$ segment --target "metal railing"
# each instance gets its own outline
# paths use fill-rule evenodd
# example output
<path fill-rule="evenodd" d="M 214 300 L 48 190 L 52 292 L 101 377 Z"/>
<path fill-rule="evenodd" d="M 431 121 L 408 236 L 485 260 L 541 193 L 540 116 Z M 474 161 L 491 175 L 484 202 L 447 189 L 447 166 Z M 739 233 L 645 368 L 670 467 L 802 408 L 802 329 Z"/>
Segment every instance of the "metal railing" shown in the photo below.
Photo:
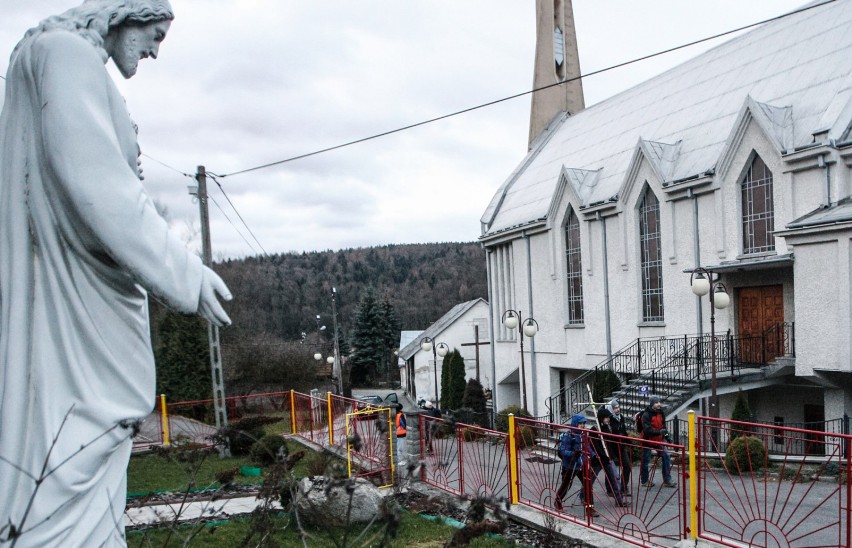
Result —
<path fill-rule="evenodd" d="M 647 380 L 652 392 L 665 400 L 675 392 L 695 381 L 709 376 L 711 371 L 711 338 L 709 334 L 667 337 L 639 338 L 593 368 L 583 373 L 568 385 L 545 400 L 549 420 L 560 423 L 567 417 L 586 408 L 589 400 L 587 385 L 593 388 L 593 397 L 598 401 L 609 399 L 612 394 L 634 379 Z M 736 375 L 744 368 L 763 367 L 780 356 L 795 356 L 795 324 L 786 322 L 773 325 L 760 336 L 734 336 L 730 330 L 716 337 L 715 344 L 717 371 L 724 370 Z"/>

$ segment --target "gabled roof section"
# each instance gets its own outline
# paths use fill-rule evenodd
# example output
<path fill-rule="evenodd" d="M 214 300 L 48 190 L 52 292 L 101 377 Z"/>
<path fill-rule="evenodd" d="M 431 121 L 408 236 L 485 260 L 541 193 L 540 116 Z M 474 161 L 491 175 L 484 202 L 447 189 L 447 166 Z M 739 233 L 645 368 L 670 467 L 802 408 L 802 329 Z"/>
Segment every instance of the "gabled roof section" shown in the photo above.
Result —
<path fill-rule="evenodd" d="M 444 315 L 422 332 L 413 340 L 399 351 L 398 356 L 405 360 L 409 359 L 421 350 L 420 345 L 420 340 L 425 337 L 438 338 L 442 332 L 449 327 L 463 315 L 479 303 L 488 303 L 484 299 L 480 298 L 457 304 Z"/>
<path fill-rule="evenodd" d="M 643 160 L 647 161 L 655 173 L 661 184 L 671 180 L 675 169 L 681 146 L 680 140 L 673 144 L 650 141 L 640 138 L 635 148 L 626 172 L 623 185 L 618 193 L 622 200 L 627 200 L 630 196 Z"/>
<path fill-rule="evenodd" d="M 782 107 L 774 106 L 756 101 L 751 97 L 747 95 L 726 141 L 718 163 L 719 175 L 724 176 L 728 169 L 735 153 L 740 144 L 750 122 L 755 122 L 780 154 L 794 148 L 793 114 L 790 106 Z"/>
<path fill-rule="evenodd" d="M 679 154 L 682 140 L 672 144 L 640 139 L 639 144 L 652 167 L 658 176 L 661 182 L 666 182 L 672 180 Z"/>
<path fill-rule="evenodd" d="M 848 128 L 852 118 L 852 108 L 849 104 L 852 68 L 852 1 L 834 1 L 766 23 L 641 84 L 555 123 L 546 139 L 535 148 L 497 193 L 483 216 L 483 238 L 547 218 L 564 167 L 599 172 L 598 180 L 581 207 L 610 200 L 625 184 L 638 142 L 645 140 L 644 154 L 667 181 L 678 181 L 715 171 L 747 103 L 748 113 L 783 151 L 811 144 L 816 134 L 827 141 L 826 128 Z M 672 146 L 680 142 L 676 156 Z"/>
<path fill-rule="evenodd" d="M 578 210 L 585 200 L 595 187 L 599 178 L 599 171 L 593 171 L 563 167 L 560 177 L 560 181 L 554 194 L 549 208 L 547 217 L 551 220 L 555 218 L 558 214 L 558 209 L 563 200 L 564 195 L 567 190 L 571 196 L 571 202 L 575 204 L 575 209 Z"/>

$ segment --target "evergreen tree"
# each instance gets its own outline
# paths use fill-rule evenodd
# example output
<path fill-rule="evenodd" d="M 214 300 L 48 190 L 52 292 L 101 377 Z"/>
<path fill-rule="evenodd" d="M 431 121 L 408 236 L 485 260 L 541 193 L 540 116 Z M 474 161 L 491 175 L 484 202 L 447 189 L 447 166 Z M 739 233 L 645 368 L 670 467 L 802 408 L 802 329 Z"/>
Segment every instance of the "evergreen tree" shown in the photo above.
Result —
<path fill-rule="evenodd" d="M 188 401 L 211 398 L 212 394 L 209 347 L 206 322 L 198 316 L 185 316 L 172 311 L 164 311 L 160 316 L 156 326 L 157 342 L 155 350 L 155 357 L 157 373 L 157 393 L 166 395 L 169 401 Z"/>
<path fill-rule="evenodd" d="M 351 375 L 351 381 L 353 385 L 362 385 L 375 378 L 377 364 L 381 363 L 383 351 L 384 338 L 383 333 L 383 325 L 373 289 L 368 287 L 361 296 L 356 313 L 352 341 L 353 351 L 350 359 Z"/>
<path fill-rule="evenodd" d="M 460 353 L 456 348 L 443 359 L 442 376 L 442 386 L 441 407 L 447 409 L 458 409 L 462 407 L 465 385 L 465 372 L 464 361 Z"/>
<path fill-rule="evenodd" d="M 486 400 L 483 387 L 482 387 L 481 383 L 474 378 L 472 378 L 467 381 L 464 391 L 463 399 L 462 403 L 464 407 L 472 409 L 476 413 L 486 413 Z"/>
<path fill-rule="evenodd" d="M 462 403 L 464 408 L 470 408 L 474 413 L 472 420 L 473 423 L 484 427 L 488 427 L 488 419 L 486 407 L 486 400 L 483 387 L 479 381 L 474 378 L 468 380 L 464 390 L 464 394 Z"/>
<path fill-rule="evenodd" d="M 386 374 L 386 378 L 393 378 L 399 375 L 396 370 L 396 357 L 394 354 L 394 350 L 399 343 L 400 337 L 400 327 L 395 310 L 387 295 L 385 295 L 380 306 L 380 315 L 382 323 L 382 340 L 385 358 L 382 368 Z"/>
<path fill-rule="evenodd" d="M 741 390 L 739 390 L 734 409 L 733 408 L 731 419 L 735 421 L 748 422 L 752 420 L 752 414 L 745 393 Z M 730 436 L 731 441 L 742 435 L 748 435 L 751 431 L 751 427 L 740 425 L 732 425 Z"/>
<path fill-rule="evenodd" d="M 442 358 L 440 381 L 440 402 L 439 407 L 442 409 L 451 409 L 449 406 L 449 402 L 451 398 L 449 394 L 451 390 L 449 380 L 450 370 L 452 357 L 452 353 L 449 353 Z"/>

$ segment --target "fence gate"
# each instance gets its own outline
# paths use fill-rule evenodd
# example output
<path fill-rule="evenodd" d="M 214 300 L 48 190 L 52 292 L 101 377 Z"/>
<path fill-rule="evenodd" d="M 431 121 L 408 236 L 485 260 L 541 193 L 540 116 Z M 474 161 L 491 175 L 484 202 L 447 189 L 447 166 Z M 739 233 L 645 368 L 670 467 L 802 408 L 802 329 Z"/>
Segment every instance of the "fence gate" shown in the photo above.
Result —
<path fill-rule="evenodd" d="M 393 434 L 392 411 L 388 408 L 381 408 L 353 412 L 346 415 L 347 453 L 349 476 L 376 478 L 379 487 L 388 487 L 393 485 L 394 478 L 393 445 L 392 440 Z"/>

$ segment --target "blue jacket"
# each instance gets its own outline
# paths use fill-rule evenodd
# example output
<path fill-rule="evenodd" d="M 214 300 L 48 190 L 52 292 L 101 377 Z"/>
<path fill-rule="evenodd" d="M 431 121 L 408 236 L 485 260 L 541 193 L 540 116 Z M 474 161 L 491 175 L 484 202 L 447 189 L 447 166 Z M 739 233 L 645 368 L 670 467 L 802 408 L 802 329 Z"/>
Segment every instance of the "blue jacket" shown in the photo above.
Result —
<path fill-rule="evenodd" d="M 583 432 L 576 429 L 586 422 L 586 418 L 582 414 L 577 414 L 572 417 L 570 424 L 574 429 L 568 431 L 561 434 L 558 453 L 562 461 L 562 469 L 576 469 L 582 466 L 584 460 L 583 451 Z"/>

